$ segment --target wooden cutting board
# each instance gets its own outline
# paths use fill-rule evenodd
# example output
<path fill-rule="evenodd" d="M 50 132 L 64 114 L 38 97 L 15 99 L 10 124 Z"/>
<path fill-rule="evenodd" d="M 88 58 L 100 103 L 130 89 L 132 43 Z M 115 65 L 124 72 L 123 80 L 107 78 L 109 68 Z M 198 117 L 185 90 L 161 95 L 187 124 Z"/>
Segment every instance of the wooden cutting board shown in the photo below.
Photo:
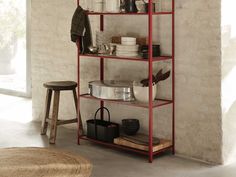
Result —
<path fill-rule="evenodd" d="M 120 145 L 132 148 L 141 150 L 145 151 L 149 151 L 149 147 L 145 145 L 142 145 L 134 143 L 124 139 L 121 137 L 117 138 L 114 139 L 114 144 Z M 170 140 L 160 139 L 160 144 L 156 145 L 153 146 L 153 152 L 159 151 L 160 150 L 171 146 L 172 144 Z"/>

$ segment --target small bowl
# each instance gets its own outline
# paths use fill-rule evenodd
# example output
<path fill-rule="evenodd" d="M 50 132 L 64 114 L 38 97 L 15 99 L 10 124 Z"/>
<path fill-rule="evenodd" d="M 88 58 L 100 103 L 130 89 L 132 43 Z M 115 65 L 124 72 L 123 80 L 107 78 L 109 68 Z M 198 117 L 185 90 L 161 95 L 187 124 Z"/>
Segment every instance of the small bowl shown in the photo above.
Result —
<path fill-rule="evenodd" d="M 140 124 L 138 119 L 123 119 L 122 122 L 122 128 L 125 134 L 128 135 L 135 135 L 138 131 L 140 127 Z"/>

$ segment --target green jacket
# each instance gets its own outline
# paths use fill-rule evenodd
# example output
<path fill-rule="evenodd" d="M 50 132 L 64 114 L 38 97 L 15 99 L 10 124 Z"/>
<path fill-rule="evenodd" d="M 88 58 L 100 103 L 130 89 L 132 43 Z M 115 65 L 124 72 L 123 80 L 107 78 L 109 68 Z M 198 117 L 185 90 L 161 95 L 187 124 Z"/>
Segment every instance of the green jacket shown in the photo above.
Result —
<path fill-rule="evenodd" d="M 89 51 L 88 47 L 92 45 L 92 36 L 90 23 L 88 15 L 87 15 L 85 10 L 83 10 L 79 5 L 73 15 L 71 26 L 71 32 L 70 30 L 71 36 L 71 41 L 75 42 L 79 40 L 80 44 L 80 49 L 81 53 L 89 53 Z"/>

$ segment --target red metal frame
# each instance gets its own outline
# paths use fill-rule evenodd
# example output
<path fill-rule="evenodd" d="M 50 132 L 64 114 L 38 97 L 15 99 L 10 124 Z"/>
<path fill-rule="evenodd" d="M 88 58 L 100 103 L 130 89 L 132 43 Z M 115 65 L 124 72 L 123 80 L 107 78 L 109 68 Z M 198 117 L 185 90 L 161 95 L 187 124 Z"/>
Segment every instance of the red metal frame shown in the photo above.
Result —
<path fill-rule="evenodd" d="M 172 58 L 173 56 L 172 61 L 172 98 L 173 102 L 172 107 L 172 143 L 173 147 L 172 149 L 172 153 L 175 154 L 175 0 L 172 0 Z"/>
<path fill-rule="evenodd" d="M 136 149 L 128 147 L 115 144 L 106 142 L 99 141 L 94 139 L 89 138 L 85 136 L 80 136 L 80 139 L 92 141 L 90 142 L 94 142 L 98 144 L 104 145 L 111 148 L 116 148 L 130 151 L 141 154 L 145 155 L 149 155 L 149 152 Z M 163 152 L 167 150 L 169 150 L 173 148 L 172 144 L 171 146 L 165 148 L 158 151 L 153 152 L 153 155 L 158 155 Z"/>
<path fill-rule="evenodd" d="M 104 59 L 102 56 L 100 59 L 100 80 L 104 80 Z M 102 15 L 100 15 L 100 31 L 104 31 L 104 16 Z M 104 111 L 103 108 L 100 112 L 101 114 L 100 116 L 103 121 L 104 117 Z M 104 101 L 101 100 L 100 103 L 100 107 L 104 107 Z"/>
<path fill-rule="evenodd" d="M 102 58 L 106 59 L 121 60 L 137 61 L 144 62 L 149 62 L 149 60 L 148 59 L 144 59 L 141 57 L 120 57 L 116 56 L 102 55 L 98 54 L 100 55 L 88 54 L 81 54 L 83 55 L 79 55 L 81 56 L 93 58 Z M 153 57 L 153 62 L 168 60 L 172 60 L 172 56 L 162 56 L 158 57 Z"/>
<path fill-rule="evenodd" d="M 103 56 L 84 54 L 80 55 L 79 46 L 79 42 L 77 42 L 78 64 L 78 73 L 77 71 L 78 79 L 78 120 L 79 120 L 80 104 L 80 97 L 90 99 L 94 99 L 100 101 L 100 106 L 103 107 L 104 105 L 104 101 L 106 101 L 133 106 L 145 108 L 148 108 L 149 112 L 149 152 L 142 151 L 135 149 L 117 145 L 110 143 L 106 143 L 84 137 L 79 134 L 79 121 L 78 122 L 78 144 L 80 143 L 80 139 L 88 140 L 96 143 L 106 145 L 110 147 L 118 148 L 128 150 L 149 156 L 149 162 L 153 162 L 153 156 L 170 149 L 172 149 L 172 153 L 175 154 L 175 14 L 175 0 L 171 0 L 172 2 L 172 12 L 152 12 L 152 4 L 153 0 L 149 0 L 149 12 L 147 13 L 104 13 L 88 12 L 89 15 L 100 15 L 100 31 L 104 31 L 104 15 L 148 15 L 148 30 L 149 52 L 149 59 L 147 60 L 139 58 L 133 58 L 110 56 Z M 104 59 L 111 59 L 135 61 L 144 61 L 148 62 L 149 82 L 149 101 L 148 105 L 127 103 L 127 102 L 116 101 L 99 99 L 92 97 L 87 94 L 80 94 L 80 56 L 84 56 L 94 58 L 100 58 L 100 79 L 104 81 Z M 172 144 L 171 146 L 156 152 L 153 152 L 153 108 L 163 106 L 172 103 Z M 166 56 L 158 57 L 154 58 L 152 54 L 153 24 L 153 15 L 168 15 L 168 14 L 172 15 L 172 56 Z M 172 61 L 172 100 L 162 100 L 160 99 L 154 102 L 152 100 L 152 93 L 153 89 L 152 86 L 153 62 L 158 61 L 169 60 L 170 58 Z M 101 112 L 101 116 L 103 119 L 103 112 Z M 77 4 L 79 5 L 79 0 L 77 0 Z"/>
<path fill-rule="evenodd" d="M 116 13 L 102 12 L 104 13 L 96 12 L 89 12 L 86 14 L 91 15 L 148 15 L 148 13 L 127 13 L 129 14 L 125 13 Z M 154 12 L 153 15 L 167 15 L 172 14 L 172 12 Z"/>
<path fill-rule="evenodd" d="M 153 160 L 153 103 L 152 99 L 153 95 L 153 89 L 152 85 L 153 81 L 152 77 L 153 73 L 153 50 L 152 46 L 153 42 L 153 36 L 152 25 L 153 27 L 152 8 L 153 4 L 151 3 L 154 1 L 150 0 L 149 0 L 148 15 L 148 32 L 149 50 L 149 162 L 152 162 Z"/>
<path fill-rule="evenodd" d="M 80 114 L 80 96 L 79 98 L 80 92 L 80 48 L 79 41 L 76 42 L 77 48 L 77 78 L 78 82 L 77 80 L 78 84 L 77 91 L 78 95 L 77 104 L 77 118 L 78 122 L 77 120 L 78 124 L 77 122 L 78 129 L 77 134 L 78 134 L 77 143 L 80 144 L 80 120 L 79 116 Z M 79 0 L 77 0 L 77 6 L 79 6 Z"/>
<path fill-rule="evenodd" d="M 108 102 L 112 103 L 121 104 L 129 106 L 132 106 L 136 107 L 145 108 L 149 109 L 149 104 L 136 102 L 134 101 L 125 101 L 113 100 L 109 100 L 101 99 L 91 96 L 89 95 L 91 94 L 81 94 L 80 97 L 82 98 L 94 100 Z M 172 100 L 162 99 L 156 99 L 153 103 L 153 108 L 155 108 L 167 105 L 173 103 L 173 101 Z"/>

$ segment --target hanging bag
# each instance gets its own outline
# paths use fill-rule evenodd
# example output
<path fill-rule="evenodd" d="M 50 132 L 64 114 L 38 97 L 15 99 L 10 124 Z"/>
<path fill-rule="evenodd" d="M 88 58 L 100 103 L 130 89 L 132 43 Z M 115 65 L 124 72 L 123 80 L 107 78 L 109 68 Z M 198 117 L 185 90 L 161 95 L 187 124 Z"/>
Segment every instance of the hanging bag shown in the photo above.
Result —
<path fill-rule="evenodd" d="M 101 141 L 107 142 L 111 142 L 112 143 L 114 139 L 115 138 L 119 137 L 119 124 L 111 122 L 110 121 L 110 114 L 109 110 L 105 107 L 100 107 L 96 112 L 94 116 L 94 119 L 87 120 L 87 137 Z M 103 110 L 102 109 L 107 111 L 108 115 L 108 121 L 99 119 L 96 118 L 99 111 Z"/>

